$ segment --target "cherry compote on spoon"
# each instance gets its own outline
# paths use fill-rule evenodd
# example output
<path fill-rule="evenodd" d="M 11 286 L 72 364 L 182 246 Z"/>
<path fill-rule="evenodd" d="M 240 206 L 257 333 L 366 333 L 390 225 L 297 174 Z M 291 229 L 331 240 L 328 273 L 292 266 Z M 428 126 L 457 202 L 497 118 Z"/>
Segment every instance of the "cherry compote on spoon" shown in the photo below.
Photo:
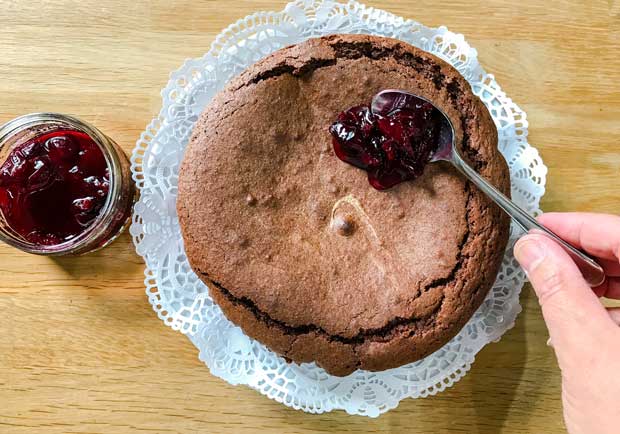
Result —
<path fill-rule="evenodd" d="M 383 106 L 380 111 L 367 105 L 356 106 L 342 112 L 330 128 L 334 150 L 340 160 L 367 171 L 369 183 L 378 190 L 385 190 L 402 182 L 419 177 L 423 172 L 424 168 L 440 145 L 440 131 L 448 126 L 444 115 L 430 103 L 420 98 L 408 98 L 407 104 L 398 105 L 398 101 L 392 101 L 391 107 Z"/>

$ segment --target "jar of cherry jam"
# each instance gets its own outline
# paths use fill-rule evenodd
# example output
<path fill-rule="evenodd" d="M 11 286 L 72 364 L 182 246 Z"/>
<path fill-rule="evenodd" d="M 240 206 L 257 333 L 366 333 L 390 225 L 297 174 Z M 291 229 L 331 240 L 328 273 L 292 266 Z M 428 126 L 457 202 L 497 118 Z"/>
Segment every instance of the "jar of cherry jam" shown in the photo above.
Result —
<path fill-rule="evenodd" d="M 129 160 L 117 144 L 94 127 L 71 116 L 53 113 L 33 113 L 15 119 L 0 127 L 0 240 L 29 253 L 45 255 L 73 255 L 86 253 L 104 247 L 120 234 L 129 221 L 136 194 L 136 189 L 131 177 Z"/>

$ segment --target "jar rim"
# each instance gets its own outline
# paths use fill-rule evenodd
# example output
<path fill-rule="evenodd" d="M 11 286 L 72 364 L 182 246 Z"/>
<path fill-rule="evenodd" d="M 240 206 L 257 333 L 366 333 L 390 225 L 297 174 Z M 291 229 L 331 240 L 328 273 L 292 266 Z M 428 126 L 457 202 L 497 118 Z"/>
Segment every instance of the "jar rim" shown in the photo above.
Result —
<path fill-rule="evenodd" d="M 97 145 L 102 152 L 109 170 L 109 180 L 110 186 L 105 202 L 97 216 L 84 230 L 74 237 L 59 244 L 48 245 L 37 245 L 26 241 L 19 237 L 0 229 L 0 240 L 26 252 L 41 255 L 52 255 L 57 256 L 76 253 L 82 250 L 84 246 L 104 233 L 114 217 L 116 200 L 122 193 L 122 183 L 121 164 L 117 150 L 110 139 L 95 127 L 88 123 L 70 115 L 51 112 L 37 112 L 20 116 L 11 120 L 0 126 L 0 150 L 7 141 L 16 134 L 31 128 L 39 126 L 47 126 L 55 124 L 86 133 Z"/>

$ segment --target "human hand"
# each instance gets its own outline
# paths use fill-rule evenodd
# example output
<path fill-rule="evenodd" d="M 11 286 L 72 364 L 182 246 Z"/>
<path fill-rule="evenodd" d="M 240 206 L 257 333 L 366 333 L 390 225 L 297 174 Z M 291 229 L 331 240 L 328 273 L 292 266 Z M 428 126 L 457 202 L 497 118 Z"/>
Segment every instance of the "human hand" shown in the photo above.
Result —
<path fill-rule="evenodd" d="M 620 216 L 586 213 L 548 213 L 539 217 L 539 221 L 567 241 L 594 256 L 606 271 L 607 279 L 603 284 L 595 288 L 590 288 L 569 256 L 556 242 L 541 234 L 527 234 L 517 242 L 514 249 L 515 256 L 526 272 L 538 298 L 562 375 L 562 398 L 565 423 L 570 434 L 618 434 L 620 430 L 620 308 L 605 308 L 597 297 L 620 299 Z"/>

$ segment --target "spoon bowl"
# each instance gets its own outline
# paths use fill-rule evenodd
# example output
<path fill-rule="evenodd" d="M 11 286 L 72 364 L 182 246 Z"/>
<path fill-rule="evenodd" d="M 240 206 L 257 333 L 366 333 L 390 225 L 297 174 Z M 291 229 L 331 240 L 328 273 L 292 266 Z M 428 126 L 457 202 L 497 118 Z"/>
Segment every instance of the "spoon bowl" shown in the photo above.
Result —
<path fill-rule="evenodd" d="M 371 104 L 371 109 L 372 113 L 377 115 L 386 116 L 397 110 L 418 106 L 424 103 L 431 104 L 435 109 L 441 113 L 444 121 L 440 127 L 439 138 L 439 144 L 432 156 L 430 162 L 441 161 L 451 161 L 454 145 L 453 146 L 454 129 L 452 123 L 448 117 L 430 101 L 423 97 L 404 91 L 392 89 L 388 89 L 380 92 L 373 97 Z"/>

